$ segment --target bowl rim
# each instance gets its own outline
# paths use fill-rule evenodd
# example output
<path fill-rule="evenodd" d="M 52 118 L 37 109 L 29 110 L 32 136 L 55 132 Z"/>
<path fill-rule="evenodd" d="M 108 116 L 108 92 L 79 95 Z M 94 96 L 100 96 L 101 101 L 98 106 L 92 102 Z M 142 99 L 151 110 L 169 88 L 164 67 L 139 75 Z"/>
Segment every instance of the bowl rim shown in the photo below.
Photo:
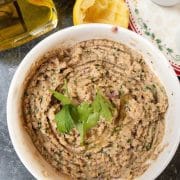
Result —
<path fill-rule="evenodd" d="M 6 109 L 7 117 L 7 124 L 10 137 L 12 143 L 16 153 L 23 164 L 27 169 L 35 178 L 39 179 L 39 176 L 35 169 L 27 163 L 27 161 L 21 153 L 17 146 L 16 142 L 16 138 L 13 137 L 12 131 L 11 118 L 12 120 L 11 109 L 12 95 L 14 91 L 14 88 L 18 78 L 19 73 L 20 73 L 23 66 L 24 66 L 31 56 L 36 49 L 40 49 L 41 46 L 47 43 L 50 39 L 54 39 L 56 36 L 60 37 L 61 34 L 69 32 L 69 33 L 74 30 L 80 29 L 95 28 L 108 28 L 118 27 L 119 30 L 131 35 L 131 36 L 135 36 L 141 41 L 145 44 L 146 44 L 154 50 L 154 52 L 159 54 L 162 58 L 166 59 L 165 63 L 169 66 L 170 64 L 166 58 L 153 44 L 143 37 L 139 35 L 134 32 L 124 28 L 108 24 L 91 23 L 89 24 L 82 24 L 80 25 L 67 27 L 54 33 L 53 33 L 45 38 L 39 42 L 28 52 L 19 65 L 11 81 L 8 94 L 7 101 Z M 154 179 L 158 177 L 164 170 L 170 162 L 172 159 L 178 147 L 180 140 L 180 130 L 178 135 L 177 133 L 176 141 L 176 145 L 175 143 L 173 147 L 171 147 L 171 151 L 168 155 L 162 166 L 154 173 L 152 179 Z M 179 83 L 178 79 L 172 67 L 168 68 L 174 77 L 176 77 L 176 83 L 180 84 Z M 179 85 L 179 89 L 180 91 L 180 87 Z"/>

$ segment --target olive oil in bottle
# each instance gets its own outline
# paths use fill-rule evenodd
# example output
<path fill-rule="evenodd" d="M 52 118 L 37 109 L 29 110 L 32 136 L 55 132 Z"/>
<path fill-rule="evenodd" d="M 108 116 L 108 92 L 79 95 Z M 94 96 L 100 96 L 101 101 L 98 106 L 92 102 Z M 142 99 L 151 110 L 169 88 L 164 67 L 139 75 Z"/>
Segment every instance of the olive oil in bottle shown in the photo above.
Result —
<path fill-rule="evenodd" d="M 0 0 L 0 51 L 14 47 L 18 46 L 35 38 L 51 30 L 56 27 L 57 23 L 57 15 L 56 10 L 54 4 L 52 0 Z"/>

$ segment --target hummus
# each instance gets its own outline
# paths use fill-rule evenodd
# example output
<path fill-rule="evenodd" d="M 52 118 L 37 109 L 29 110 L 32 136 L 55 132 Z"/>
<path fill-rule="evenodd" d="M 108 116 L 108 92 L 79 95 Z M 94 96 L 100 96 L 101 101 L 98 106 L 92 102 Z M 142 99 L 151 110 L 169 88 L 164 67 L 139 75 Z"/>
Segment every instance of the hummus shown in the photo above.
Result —
<path fill-rule="evenodd" d="M 33 75 L 29 75 L 28 82 L 25 89 L 22 106 L 24 114 L 24 121 L 28 132 L 31 137 L 34 144 L 44 158 L 55 168 L 61 173 L 65 173 L 74 179 L 110 179 L 117 178 L 132 179 L 144 173 L 148 166 L 147 160 L 156 159 L 164 133 L 165 122 L 164 117 L 168 104 L 167 97 L 164 89 L 158 79 L 150 69 L 145 62 L 142 55 L 122 44 L 108 40 L 98 40 L 90 40 L 78 43 L 70 48 L 64 49 L 59 49 L 47 54 L 42 58 L 41 63 L 38 67 L 34 69 Z M 49 91 L 50 89 L 62 92 L 65 78 L 67 81 L 67 85 L 70 96 L 77 104 L 86 101 L 91 103 L 97 89 L 100 89 L 107 98 L 113 103 L 117 110 L 117 114 L 111 123 L 101 119 L 96 126 L 89 131 L 83 145 L 80 144 L 80 137 L 78 132 L 75 128 L 68 134 L 58 133 L 54 116 L 61 109 L 60 102 L 55 99 Z"/>

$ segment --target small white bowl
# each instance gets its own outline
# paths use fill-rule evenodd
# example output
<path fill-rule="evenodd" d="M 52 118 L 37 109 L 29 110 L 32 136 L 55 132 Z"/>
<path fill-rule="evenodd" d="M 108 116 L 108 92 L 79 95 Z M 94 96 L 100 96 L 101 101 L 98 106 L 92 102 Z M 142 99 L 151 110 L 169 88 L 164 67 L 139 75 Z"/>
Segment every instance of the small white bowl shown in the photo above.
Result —
<path fill-rule="evenodd" d="M 164 85 L 168 96 L 169 106 L 166 116 L 166 126 L 164 138 L 162 143 L 165 147 L 158 157 L 151 165 L 145 173 L 137 179 L 150 180 L 155 179 L 166 167 L 174 155 L 180 140 L 180 126 L 179 122 L 180 114 L 180 86 L 177 78 L 171 66 L 163 54 L 148 41 L 139 35 L 131 31 L 121 28 L 113 27 L 112 25 L 98 24 L 87 24 L 85 25 L 75 26 L 64 29 L 53 34 L 46 38 L 38 44 L 28 53 L 19 66 L 13 78 L 9 91 L 7 103 L 7 120 L 10 136 L 16 152 L 22 162 L 35 178 L 44 180 L 49 179 L 49 180 L 64 179 L 63 175 L 58 175 L 56 171 L 44 160 L 34 146 L 28 134 L 23 126 L 21 106 L 21 101 L 23 90 L 23 84 L 30 68 L 41 56 L 52 49 L 63 46 L 70 46 L 78 42 L 90 39 L 108 39 L 123 43 L 142 53 L 149 65 L 157 75 Z"/>
<path fill-rule="evenodd" d="M 153 2 L 159 5 L 164 6 L 173 6 L 179 3 L 180 3 L 180 0 L 152 0 Z"/>

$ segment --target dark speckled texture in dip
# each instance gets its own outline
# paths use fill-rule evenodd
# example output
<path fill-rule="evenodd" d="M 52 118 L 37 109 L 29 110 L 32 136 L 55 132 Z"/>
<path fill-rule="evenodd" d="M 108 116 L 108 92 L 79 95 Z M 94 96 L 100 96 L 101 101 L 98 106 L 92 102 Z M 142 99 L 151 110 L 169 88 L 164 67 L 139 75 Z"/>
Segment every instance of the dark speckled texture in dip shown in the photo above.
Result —
<path fill-rule="evenodd" d="M 113 178 L 133 179 L 138 176 L 144 173 L 149 166 L 146 162 L 150 159 L 155 160 L 163 148 L 160 144 L 163 138 L 165 125 L 164 116 L 168 106 L 168 102 L 165 90 L 157 78 L 148 67 L 142 55 L 122 44 L 112 41 L 104 39 L 94 39 L 78 43 L 68 49 L 59 49 L 50 52 L 42 57 L 43 63 L 39 66 L 34 68 L 33 74 L 28 75 L 28 82 L 25 88 L 22 106 L 24 114 L 24 120 L 29 134 L 34 144 L 41 154 L 46 160 L 59 171 L 69 175 L 74 179 L 105 179 L 109 180 Z M 113 120 L 108 122 L 101 118 L 97 125 L 88 132 L 88 136 L 82 146 L 80 143 L 79 133 L 73 129 L 69 134 L 58 133 L 55 120 L 55 115 L 60 107 L 60 103 L 55 102 L 49 89 L 54 90 L 63 91 L 63 83 L 66 78 L 69 97 L 78 104 L 84 102 L 91 102 L 95 95 L 96 90 L 100 90 L 113 104 L 117 111 L 113 115 Z"/>
<path fill-rule="evenodd" d="M 27 170 L 20 161 L 15 152 L 9 138 L 6 121 L 6 103 L 7 95 L 10 83 L 13 76 L 17 67 L 26 54 L 42 39 L 52 33 L 51 32 L 27 44 L 17 48 L 0 53 L 0 113 L 0 170 L 0 180 L 36 180 Z M 72 13 L 72 6 L 75 0 L 66 1 L 68 0 L 55 0 L 57 7 L 57 9 L 61 11 L 59 14 L 61 21 L 58 26 L 53 32 L 57 31 L 62 28 L 72 25 L 72 19 L 71 21 Z M 180 180 L 180 146 L 172 161 L 165 170 L 156 180 Z M 62 12 L 61 7 L 63 7 L 63 11 Z"/>

